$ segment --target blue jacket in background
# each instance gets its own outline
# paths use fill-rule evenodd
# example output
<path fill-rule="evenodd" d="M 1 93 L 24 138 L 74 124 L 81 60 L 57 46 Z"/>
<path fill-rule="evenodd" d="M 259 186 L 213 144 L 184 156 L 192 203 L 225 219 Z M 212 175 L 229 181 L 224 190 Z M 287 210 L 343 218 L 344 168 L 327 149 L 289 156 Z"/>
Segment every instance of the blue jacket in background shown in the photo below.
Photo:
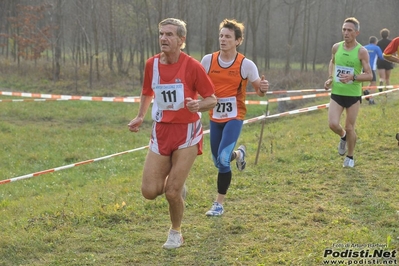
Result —
<path fill-rule="evenodd" d="M 375 44 L 370 43 L 370 44 L 364 46 L 367 50 L 369 54 L 369 62 L 371 69 L 375 71 L 377 69 L 376 65 L 377 61 L 377 58 L 384 60 L 380 47 Z"/>

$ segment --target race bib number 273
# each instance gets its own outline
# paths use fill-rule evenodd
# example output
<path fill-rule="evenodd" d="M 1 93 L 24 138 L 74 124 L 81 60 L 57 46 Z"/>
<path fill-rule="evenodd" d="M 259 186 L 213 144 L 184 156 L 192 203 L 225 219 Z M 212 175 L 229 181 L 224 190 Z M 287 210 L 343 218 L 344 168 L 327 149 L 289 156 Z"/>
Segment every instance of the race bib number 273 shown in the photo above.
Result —
<path fill-rule="evenodd" d="M 219 98 L 216 106 L 214 107 L 213 112 L 213 118 L 217 119 L 232 118 L 236 117 L 237 115 L 237 104 L 236 97 L 230 97 L 226 98 Z"/>

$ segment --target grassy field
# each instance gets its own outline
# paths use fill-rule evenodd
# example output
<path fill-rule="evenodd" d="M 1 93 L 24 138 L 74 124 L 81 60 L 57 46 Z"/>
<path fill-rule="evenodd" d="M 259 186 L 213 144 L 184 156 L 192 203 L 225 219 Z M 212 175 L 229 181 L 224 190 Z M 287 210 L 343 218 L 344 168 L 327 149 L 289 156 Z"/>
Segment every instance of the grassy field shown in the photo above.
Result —
<path fill-rule="evenodd" d="M 332 257 L 323 258 L 326 250 L 340 251 L 385 250 L 390 255 L 378 260 L 392 266 L 396 257 L 394 251 L 399 249 L 398 162 L 399 148 L 394 136 L 399 130 L 397 121 L 398 93 L 375 97 L 376 105 L 362 104 L 357 124 L 358 139 L 355 154 L 355 169 L 342 168 L 343 157 L 337 154 L 338 138 L 329 129 L 327 123 L 327 109 L 266 120 L 258 164 L 254 164 L 262 122 L 251 123 L 244 126 L 240 142 L 246 144 L 249 156 L 246 170 L 240 173 L 233 167 L 233 179 L 225 204 L 225 214 L 221 217 L 209 218 L 204 215 L 211 205 L 216 193 L 216 171 L 211 160 L 208 134 L 204 140 L 204 155 L 198 157 L 187 182 L 189 189 L 183 223 L 184 246 L 176 250 L 168 251 L 162 249 L 170 225 L 167 202 L 163 196 L 151 202 L 142 198 L 140 190 L 142 167 L 147 150 L 137 151 L 108 159 L 11 183 L 0 185 L 0 265 L 322 265 L 327 259 L 331 263 Z M 117 153 L 147 145 L 151 126 L 149 116 L 139 134 L 128 132 L 127 123 L 136 115 L 138 104 L 73 101 L 0 103 L 0 180 L 7 179 Z M 264 106 L 249 106 L 247 118 L 259 116 L 264 111 Z M 392 84 L 399 84 L 399 73 L 396 68 Z M 319 102 L 327 103 L 329 99 L 325 98 Z M 273 115 L 276 106 L 270 106 Z M 205 113 L 204 124 L 208 124 Z"/>

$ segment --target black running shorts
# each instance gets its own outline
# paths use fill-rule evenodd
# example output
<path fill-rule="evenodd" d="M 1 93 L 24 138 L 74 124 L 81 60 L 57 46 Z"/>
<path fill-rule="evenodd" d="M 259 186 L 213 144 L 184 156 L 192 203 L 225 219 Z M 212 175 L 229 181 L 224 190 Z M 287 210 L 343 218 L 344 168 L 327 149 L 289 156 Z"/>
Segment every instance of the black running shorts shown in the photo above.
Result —
<path fill-rule="evenodd" d="M 345 96 L 333 94 L 331 94 L 331 99 L 335 101 L 336 103 L 345 108 L 349 108 L 350 107 L 357 102 L 360 101 L 361 104 L 362 100 L 361 96 Z"/>

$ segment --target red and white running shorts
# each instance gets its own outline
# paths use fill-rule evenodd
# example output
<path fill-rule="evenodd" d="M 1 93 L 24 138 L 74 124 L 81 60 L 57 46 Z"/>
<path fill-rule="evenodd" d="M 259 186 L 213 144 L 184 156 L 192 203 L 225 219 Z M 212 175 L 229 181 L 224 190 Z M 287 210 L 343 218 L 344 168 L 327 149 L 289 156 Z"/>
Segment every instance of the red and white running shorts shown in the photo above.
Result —
<path fill-rule="evenodd" d="M 178 124 L 170 123 L 164 123 L 154 122 L 153 124 L 151 137 L 149 146 L 150 150 L 158 154 L 166 156 L 170 156 L 173 151 L 180 149 L 186 148 L 191 146 L 198 145 L 198 155 L 202 155 L 203 137 L 203 131 L 201 121 L 197 120 L 196 122 L 186 124 L 176 123 Z"/>

